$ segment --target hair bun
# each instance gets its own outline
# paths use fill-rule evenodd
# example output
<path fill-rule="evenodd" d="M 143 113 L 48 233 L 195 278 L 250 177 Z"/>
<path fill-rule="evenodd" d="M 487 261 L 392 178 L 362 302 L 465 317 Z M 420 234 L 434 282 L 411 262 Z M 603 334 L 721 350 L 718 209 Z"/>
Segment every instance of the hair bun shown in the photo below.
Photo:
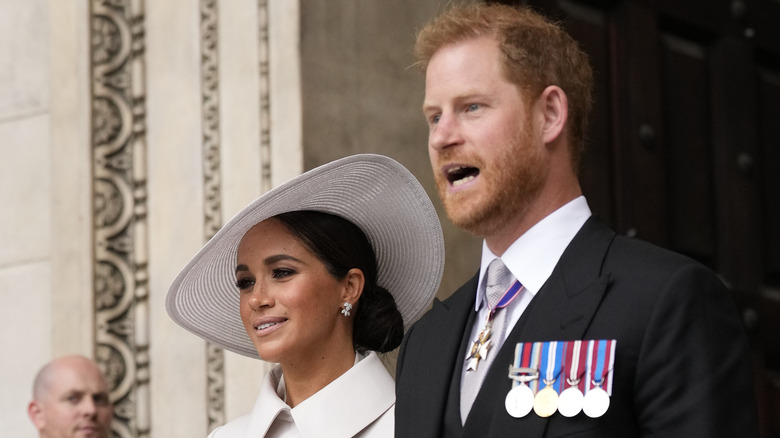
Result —
<path fill-rule="evenodd" d="M 399 346 L 403 337 L 403 318 L 397 307 L 393 297 L 390 292 L 380 286 L 376 286 L 373 290 L 364 290 L 358 302 L 358 307 L 354 322 L 353 337 L 354 343 L 357 350 L 368 350 L 382 353 L 390 351 Z"/>

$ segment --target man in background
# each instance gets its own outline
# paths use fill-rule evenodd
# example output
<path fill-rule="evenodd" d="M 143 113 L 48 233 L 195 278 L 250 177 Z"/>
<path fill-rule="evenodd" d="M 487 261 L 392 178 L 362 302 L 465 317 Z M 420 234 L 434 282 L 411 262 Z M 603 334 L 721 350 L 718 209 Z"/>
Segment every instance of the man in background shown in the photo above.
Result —
<path fill-rule="evenodd" d="M 113 415 L 113 406 L 109 398 L 108 388 L 105 379 L 97 365 L 91 360 L 83 356 L 73 355 L 56 359 L 45 365 L 38 373 L 35 379 L 33 389 L 33 399 L 28 406 L 28 415 L 38 431 L 41 438 L 108 438 L 111 433 L 111 423 Z"/>

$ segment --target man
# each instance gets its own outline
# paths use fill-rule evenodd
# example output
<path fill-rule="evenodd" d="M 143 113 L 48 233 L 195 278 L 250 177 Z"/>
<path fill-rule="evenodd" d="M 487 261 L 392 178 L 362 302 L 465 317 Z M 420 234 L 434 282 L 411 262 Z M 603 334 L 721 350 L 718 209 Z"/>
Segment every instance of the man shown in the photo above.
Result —
<path fill-rule="evenodd" d="M 577 172 L 590 108 L 592 73 L 586 56 L 567 33 L 530 10 L 493 4 L 478 3 L 451 8 L 419 32 L 415 52 L 426 75 L 423 111 L 429 125 L 429 153 L 439 193 L 449 218 L 459 227 L 484 238 L 480 272 L 444 302 L 435 301 L 431 310 L 406 334 L 397 363 L 396 436 L 401 437 L 686 437 L 749 437 L 757 435 L 749 372 L 747 344 L 738 315 L 727 290 L 712 272 L 690 259 L 618 234 L 594 218 L 581 192 Z"/>
<path fill-rule="evenodd" d="M 28 415 L 37 429 L 41 438 L 108 438 L 111 433 L 111 424 L 113 413 L 113 407 L 110 401 L 106 382 L 100 370 L 93 361 L 85 357 L 74 355 L 55 359 L 43 367 L 36 376 L 33 388 L 33 399 L 28 406 Z"/>

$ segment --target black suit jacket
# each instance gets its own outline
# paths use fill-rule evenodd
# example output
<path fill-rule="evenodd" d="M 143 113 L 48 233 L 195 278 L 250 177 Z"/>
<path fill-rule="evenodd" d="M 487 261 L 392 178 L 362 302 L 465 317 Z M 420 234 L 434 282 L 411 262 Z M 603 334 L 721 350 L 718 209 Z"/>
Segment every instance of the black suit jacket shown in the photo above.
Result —
<path fill-rule="evenodd" d="M 757 437 L 757 428 L 746 338 L 730 294 L 714 274 L 695 261 L 638 240 L 619 236 L 596 219 L 590 218 L 568 246 L 547 282 L 533 299 L 495 357 L 462 431 L 464 437 L 640 437 Z M 469 341 L 465 339 L 473 309 L 478 276 L 474 277 L 445 301 L 435 301 L 431 310 L 409 330 L 402 343 L 396 370 L 396 437 L 449 437 L 444 432 L 445 418 L 459 419 L 457 395 L 449 400 L 450 388 L 460 388 L 460 371 Z M 590 418 L 581 413 L 570 419 L 557 414 L 543 419 L 532 412 L 519 420 L 508 415 L 503 402 L 512 384 L 507 375 L 516 342 L 562 341 L 579 339 L 616 339 L 613 391 L 608 412 L 600 418 Z"/>

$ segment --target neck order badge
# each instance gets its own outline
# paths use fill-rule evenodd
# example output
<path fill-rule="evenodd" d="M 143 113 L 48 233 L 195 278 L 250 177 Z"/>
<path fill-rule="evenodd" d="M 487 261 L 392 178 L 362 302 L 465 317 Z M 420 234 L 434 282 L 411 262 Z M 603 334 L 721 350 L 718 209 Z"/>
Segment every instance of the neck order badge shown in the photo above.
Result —
<path fill-rule="evenodd" d="M 469 362 L 467 371 L 476 371 L 478 367 L 480 359 L 486 359 L 492 344 L 491 338 L 492 334 L 492 328 L 493 318 L 497 310 L 507 306 L 519 294 L 523 287 L 519 282 L 516 282 L 506 293 L 498 303 L 489 313 L 484 327 L 473 344 L 468 359 Z"/>

